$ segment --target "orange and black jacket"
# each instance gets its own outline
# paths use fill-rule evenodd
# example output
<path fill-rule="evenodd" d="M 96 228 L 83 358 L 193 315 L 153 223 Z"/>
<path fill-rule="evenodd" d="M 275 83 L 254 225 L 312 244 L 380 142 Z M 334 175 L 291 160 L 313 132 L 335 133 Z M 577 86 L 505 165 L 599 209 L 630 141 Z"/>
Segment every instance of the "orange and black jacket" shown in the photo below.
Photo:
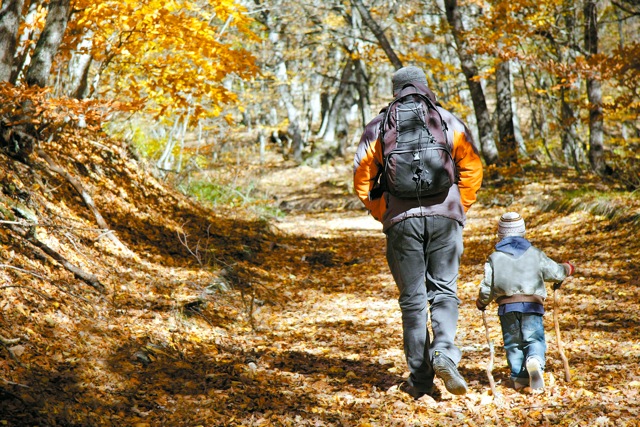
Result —
<path fill-rule="evenodd" d="M 459 181 L 446 192 L 426 198 L 416 199 L 401 199 L 385 192 L 380 198 L 372 199 L 369 195 L 383 166 L 383 149 L 380 139 L 380 125 L 384 117 L 384 110 L 366 126 L 357 149 L 354 160 L 354 187 L 356 194 L 375 219 L 383 223 L 383 231 L 406 218 L 424 216 L 444 216 L 455 220 L 464 225 L 467 211 L 476 200 L 476 194 L 482 183 L 482 163 L 469 130 L 464 123 L 450 112 L 441 107 L 437 107 L 447 125 L 448 139 L 452 145 L 452 156 L 456 165 Z M 425 85 L 415 86 L 429 96 L 433 96 L 431 92 Z"/>

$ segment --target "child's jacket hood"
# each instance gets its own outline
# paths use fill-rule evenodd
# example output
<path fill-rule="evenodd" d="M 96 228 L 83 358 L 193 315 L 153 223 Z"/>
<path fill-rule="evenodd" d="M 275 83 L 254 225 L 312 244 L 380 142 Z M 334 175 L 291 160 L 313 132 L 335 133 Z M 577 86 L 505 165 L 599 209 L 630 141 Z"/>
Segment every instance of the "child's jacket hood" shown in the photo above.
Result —
<path fill-rule="evenodd" d="M 531 243 L 523 237 L 517 236 L 507 236 L 495 245 L 496 250 L 506 253 L 515 257 L 515 258 L 519 258 L 531 247 Z"/>

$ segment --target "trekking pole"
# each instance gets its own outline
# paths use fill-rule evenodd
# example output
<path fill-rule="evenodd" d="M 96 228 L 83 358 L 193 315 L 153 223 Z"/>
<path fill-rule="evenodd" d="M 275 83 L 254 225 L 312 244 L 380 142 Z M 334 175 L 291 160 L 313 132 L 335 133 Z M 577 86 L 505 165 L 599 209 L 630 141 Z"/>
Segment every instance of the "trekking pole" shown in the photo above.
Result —
<path fill-rule="evenodd" d="M 563 362 L 564 367 L 565 381 L 570 383 L 570 370 L 568 360 L 564 352 L 563 348 L 563 344 L 561 339 L 560 332 L 558 317 L 558 304 L 557 302 L 558 298 L 557 293 L 560 286 L 562 282 L 558 282 L 553 285 L 553 317 L 556 335 L 556 339 L 560 356 Z"/>
<path fill-rule="evenodd" d="M 484 309 L 482 312 L 483 323 L 485 328 L 486 337 L 490 352 L 490 358 L 488 364 L 487 362 L 486 370 L 491 389 L 493 397 L 497 396 L 496 395 L 495 382 L 492 373 L 493 366 L 494 360 L 494 346 L 492 341 L 490 338 L 489 329 L 486 317 L 486 313 Z"/>

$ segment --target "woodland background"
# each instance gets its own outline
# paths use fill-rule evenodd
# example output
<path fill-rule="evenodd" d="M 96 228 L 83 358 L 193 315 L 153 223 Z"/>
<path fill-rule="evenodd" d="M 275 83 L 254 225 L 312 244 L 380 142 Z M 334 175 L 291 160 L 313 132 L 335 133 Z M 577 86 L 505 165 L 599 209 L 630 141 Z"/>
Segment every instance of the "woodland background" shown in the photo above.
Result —
<path fill-rule="evenodd" d="M 4 425 L 533 425 L 637 425 L 640 376 L 638 253 L 640 163 L 639 158 L 640 3 L 635 0 L 601 1 L 283 1 L 167 1 L 3 0 L 0 7 L 0 423 Z M 363 125 L 390 101 L 392 71 L 408 64 L 422 66 L 439 101 L 469 124 L 485 166 L 485 180 L 465 230 L 465 252 L 460 277 L 462 306 L 459 339 L 465 355 L 460 366 L 472 389 L 463 399 L 447 395 L 414 401 L 397 390 L 405 374 L 395 289 L 384 260 L 384 236 L 351 191 L 351 162 Z M 491 335 L 496 345 L 497 396 L 490 394 L 485 371 L 488 354 L 482 322 L 473 304 L 484 261 L 494 244 L 495 221 L 505 209 L 522 211 L 532 240 L 557 260 L 572 259 L 579 270 L 563 287 L 562 332 L 572 366 L 573 381 L 563 381 L 550 315 L 545 318 L 550 346 L 546 391 L 541 397 L 509 391 L 497 317 L 490 314 Z"/>

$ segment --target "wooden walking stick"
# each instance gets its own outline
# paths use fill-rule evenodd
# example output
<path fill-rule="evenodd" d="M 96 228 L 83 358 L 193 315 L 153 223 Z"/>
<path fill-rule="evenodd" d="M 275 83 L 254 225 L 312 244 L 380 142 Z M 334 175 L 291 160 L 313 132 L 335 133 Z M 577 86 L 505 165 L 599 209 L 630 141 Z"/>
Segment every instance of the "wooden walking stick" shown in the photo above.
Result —
<path fill-rule="evenodd" d="M 557 302 L 558 298 L 557 293 L 560 286 L 562 282 L 558 282 L 553 285 L 553 317 L 558 348 L 564 366 L 565 380 L 566 382 L 570 382 L 570 370 L 568 360 L 564 352 L 563 348 L 563 344 L 561 339 L 560 332 L 558 317 L 558 304 Z"/>
<path fill-rule="evenodd" d="M 486 317 L 486 313 L 485 310 L 482 310 L 482 314 L 483 322 L 485 329 L 486 337 L 490 352 L 490 358 L 488 364 L 487 362 L 486 370 L 491 389 L 493 397 L 497 396 L 496 395 L 495 382 L 492 374 L 492 370 L 494 361 L 494 346 L 492 341 L 490 338 L 489 329 Z"/>

